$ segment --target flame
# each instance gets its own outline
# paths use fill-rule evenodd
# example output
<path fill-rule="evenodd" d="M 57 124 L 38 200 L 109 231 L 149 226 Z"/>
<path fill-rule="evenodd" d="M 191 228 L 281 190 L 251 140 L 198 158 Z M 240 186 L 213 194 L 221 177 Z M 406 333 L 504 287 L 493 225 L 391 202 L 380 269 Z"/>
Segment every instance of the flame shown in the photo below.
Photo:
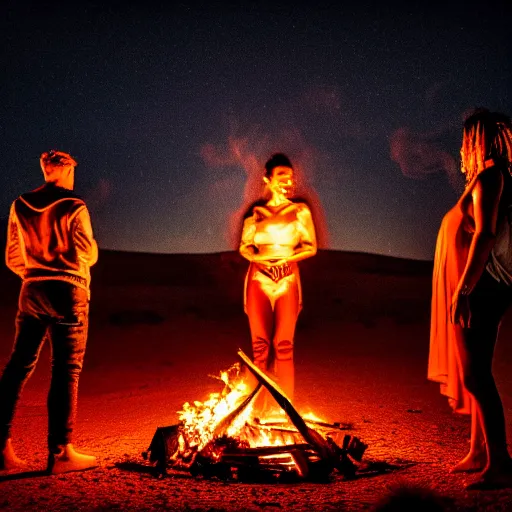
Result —
<path fill-rule="evenodd" d="M 281 446 L 303 442 L 302 437 L 293 426 L 289 424 L 281 413 L 261 420 L 254 418 L 253 402 L 251 402 L 224 427 L 223 424 L 228 416 L 236 410 L 250 394 L 251 389 L 241 372 L 240 364 L 238 362 L 226 371 L 221 372 L 219 376 L 213 377 L 225 383 L 222 391 L 210 394 L 205 402 L 196 401 L 192 403 L 186 402 L 178 413 L 182 428 L 185 444 L 189 447 L 200 451 L 216 438 L 224 435 L 250 447 L 275 446 Z"/>
<path fill-rule="evenodd" d="M 337 447 L 335 438 L 340 427 L 339 423 L 330 424 L 311 412 L 299 416 L 308 424 L 308 428 L 297 418 L 298 412 L 282 394 L 278 386 L 262 374 L 243 352 L 239 351 L 238 355 L 258 381 L 257 387 L 253 388 L 246 382 L 239 362 L 215 378 L 225 384 L 221 392 L 212 393 L 205 402 L 185 403 L 178 413 L 181 423 L 172 428 L 173 434 L 166 444 L 165 456 L 175 469 L 185 469 L 194 474 L 224 478 L 238 478 L 241 467 L 270 471 L 273 479 L 277 472 L 294 472 L 301 477 L 308 477 L 312 463 L 322 462 L 319 475 L 327 476 L 325 472 L 336 468 L 348 475 L 353 475 L 356 465 L 345 455 L 351 455 L 359 462 L 367 446 L 352 436 L 343 435 L 343 449 Z M 267 389 L 280 405 L 288 410 L 289 419 L 284 410 L 280 409 L 265 417 L 259 418 L 254 416 L 253 405 L 259 392 Z"/>
<path fill-rule="evenodd" d="M 319 417 L 314 413 L 311 411 L 301 415 L 303 419 L 307 422 L 309 421 L 315 423 L 327 423 L 327 420 Z"/>
<path fill-rule="evenodd" d="M 183 409 L 177 413 L 183 425 L 184 434 L 187 439 L 189 446 L 197 446 L 199 450 L 212 440 L 221 421 L 233 411 L 249 393 L 248 385 L 240 378 L 240 365 L 236 364 L 228 370 L 221 372 L 217 378 L 225 384 L 224 389 L 219 393 L 212 393 L 205 402 L 194 401 L 193 405 L 187 402 L 183 405 Z M 248 407 L 242 413 L 228 428 L 228 435 L 233 436 L 234 425 L 238 425 L 247 414 Z"/>

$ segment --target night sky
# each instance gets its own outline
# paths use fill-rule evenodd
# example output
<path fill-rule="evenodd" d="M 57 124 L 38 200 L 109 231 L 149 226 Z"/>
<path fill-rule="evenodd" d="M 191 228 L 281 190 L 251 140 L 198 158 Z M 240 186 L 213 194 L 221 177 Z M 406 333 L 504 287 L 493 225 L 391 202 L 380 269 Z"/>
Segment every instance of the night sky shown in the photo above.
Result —
<path fill-rule="evenodd" d="M 329 248 L 431 260 L 437 231 L 443 215 L 454 203 L 463 185 L 457 169 L 463 116 L 477 105 L 512 114 L 512 1 L 454 2 L 418 7 L 413 4 L 379 2 L 310 2 L 306 8 L 303 3 L 255 2 L 234 3 L 139 2 L 36 3 L 4 0 L 1 9 L 0 146 L 0 217 L 7 218 L 11 200 L 42 182 L 38 159 L 41 152 L 53 148 L 70 152 L 78 161 L 76 191 L 87 199 L 100 248 L 171 253 L 215 252 L 232 249 L 233 219 L 247 201 L 258 196 L 263 164 L 273 151 L 285 151 L 303 174 L 303 187 L 321 201 L 329 234 Z"/>

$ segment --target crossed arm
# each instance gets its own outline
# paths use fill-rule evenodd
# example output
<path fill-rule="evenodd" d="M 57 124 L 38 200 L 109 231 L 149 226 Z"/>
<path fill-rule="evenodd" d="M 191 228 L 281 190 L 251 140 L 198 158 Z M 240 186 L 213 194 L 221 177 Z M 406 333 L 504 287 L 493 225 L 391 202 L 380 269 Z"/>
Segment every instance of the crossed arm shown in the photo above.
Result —
<path fill-rule="evenodd" d="M 297 227 L 300 233 L 300 242 L 295 248 L 292 256 L 283 259 L 275 260 L 276 259 L 268 260 L 268 256 L 260 254 L 257 247 L 254 243 L 254 236 L 256 232 L 256 227 L 254 215 L 245 219 L 243 227 L 241 241 L 239 249 L 240 254 L 251 262 L 256 262 L 272 266 L 288 263 L 297 262 L 315 255 L 317 251 L 317 245 L 315 229 L 311 213 L 307 206 L 302 206 L 297 213 Z"/>
<path fill-rule="evenodd" d="M 297 214 L 298 221 L 298 228 L 300 232 L 300 242 L 296 248 L 295 247 L 294 255 L 284 260 L 279 261 L 275 264 L 280 265 L 286 263 L 298 262 L 315 255 L 317 251 L 317 245 L 315 228 L 309 207 L 303 206 Z"/>

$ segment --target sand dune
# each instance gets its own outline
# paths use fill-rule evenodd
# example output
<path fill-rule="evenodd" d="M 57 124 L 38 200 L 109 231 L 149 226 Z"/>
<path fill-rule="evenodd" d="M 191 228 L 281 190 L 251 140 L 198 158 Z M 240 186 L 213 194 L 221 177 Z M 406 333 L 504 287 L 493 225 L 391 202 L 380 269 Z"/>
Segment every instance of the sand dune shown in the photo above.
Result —
<path fill-rule="evenodd" d="M 403 464 L 403 471 L 345 483 L 337 478 L 328 486 L 305 484 L 290 487 L 263 485 L 229 485 L 186 478 L 155 480 L 151 475 L 116 467 L 119 462 L 139 463 L 157 425 L 173 424 L 184 401 L 202 400 L 219 385 L 208 377 L 234 363 L 239 346 L 250 353 L 249 332 L 242 305 L 242 286 L 247 263 L 235 253 L 183 255 L 144 254 L 102 251 L 98 265 L 94 268 L 89 345 L 82 380 L 76 443 L 99 455 L 102 468 L 87 473 L 60 477 L 0 475 L 0 507 L 16 510 L 120 509 L 223 510 L 259 510 L 273 506 L 285 510 L 362 510 L 387 494 L 390 485 L 427 486 L 452 499 L 458 508 L 473 506 L 505 511 L 512 503 L 507 491 L 468 496 L 463 490 L 464 476 L 448 475 L 448 469 L 467 449 L 468 418 L 453 415 L 435 385 L 425 381 L 432 263 L 365 254 L 324 251 L 301 265 L 304 293 L 304 309 L 299 319 L 296 339 L 297 405 L 302 411 L 310 409 L 327 419 L 354 423 L 354 433 L 369 444 L 367 458 Z M 38 368 L 25 389 L 14 426 L 15 444 L 34 472 L 44 468 L 46 424 L 45 398 L 49 382 L 49 350 L 44 348 Z M 0 365 L 4 364 L 11 349 L 18 280 L 3 267 L 0 271 Z M 512 329 L 506 319 L 497 353 L 496 372 L 509 418 L 512 407 L 512 351 L 506 342 Z"/>

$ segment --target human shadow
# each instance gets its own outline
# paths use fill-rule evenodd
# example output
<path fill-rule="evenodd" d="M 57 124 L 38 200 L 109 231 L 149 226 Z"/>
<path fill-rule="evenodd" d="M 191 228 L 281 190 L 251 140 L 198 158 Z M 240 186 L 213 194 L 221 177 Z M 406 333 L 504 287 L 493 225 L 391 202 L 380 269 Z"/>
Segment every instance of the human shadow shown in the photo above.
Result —
<path fill-rule="evenodd" d="M 143 474 L 149 474 L 153 476 L 160 477 L 165 476 L 164 473 L 155 466 L 149 466 L 149 465 L 133 461 L 114 462 L 114 466 L 118 469 L 124 471 L 133 472 Z"/>
<path fill-rule="evenodd" d="M 23 479 L 36 478 L 45 476 L 49 476 L 48 471 L 44 470 L 32 470 L 30 471 L 26 471 L 19 473 L 8 473 L 4 475 L 0 475 L 0 483 L 8 481 L 23 480 Z"/>
<path fill-rule="evenodd" d="M 341 478 L 345 481 L 376 477 L 405 470 L 417 464 L 417 462 L 409 461 L 402 461 L 391 463 L 379 460 L 371 460 L 359 465 L 355 473 L 351 476 L 343 475 L 339 472 L 327 472 L 308 478 L 304 478 L 292 471 L 283 472 L 267 471 L 251 466 L 245 468 L 239 467 L 235 475 L 228 471 L 214 471 L 210 474 L 204 471 L 200 475 L 208 480 L 217 480 L 227 482 L 281 484 L 303 483 L 307 482 L 321 484 L 329 484 Z M 113 464 L 118 470 L 146 474 L 159 478 L 169 478 L 190 480 L 198 477 L 197 471 L 180 471 L 174 470 L 169 466 L 161 467 L 135 461 L 124 461 Z"/>

